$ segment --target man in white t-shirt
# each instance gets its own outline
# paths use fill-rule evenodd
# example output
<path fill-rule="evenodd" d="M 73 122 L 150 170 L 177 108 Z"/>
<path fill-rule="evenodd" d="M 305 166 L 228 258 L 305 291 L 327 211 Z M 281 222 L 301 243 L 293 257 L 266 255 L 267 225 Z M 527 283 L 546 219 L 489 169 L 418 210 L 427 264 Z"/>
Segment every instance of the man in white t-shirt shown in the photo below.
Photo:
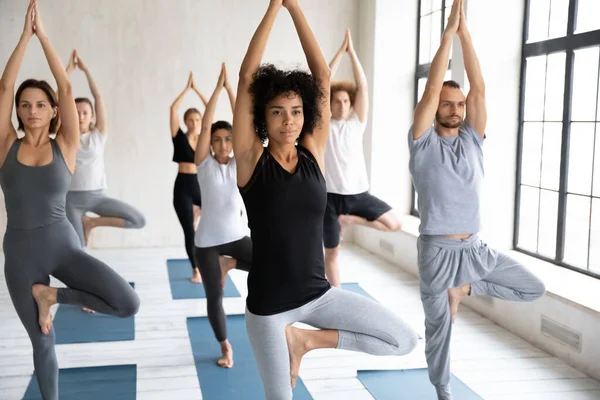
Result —
<path fill-rule="evenodd" d="M 349 55 L 352 65 L 355 82 L 333 82 L 331 88 L 331 122 L 325 157 L 325 175 L 327 186 L 327 206 L 324 216 L 324 229 L 323 233 L 325 252 L 325 271 L 329 282 L 336 287 L 341 286 L 337 261 L 339 252 L 340 228 L 355 224 L 366 226 L 383 231 L 400 231 L 400 223 L 388 204 L 368 193 L 369 185 L 363 150 L 363 135 L 366 127 L 369 104 L 367 79 L 354 49 L 349 29 L 347 29 L 344 42 L 330 64 L 331 76 L 333 77 L 345 52 Z"/>

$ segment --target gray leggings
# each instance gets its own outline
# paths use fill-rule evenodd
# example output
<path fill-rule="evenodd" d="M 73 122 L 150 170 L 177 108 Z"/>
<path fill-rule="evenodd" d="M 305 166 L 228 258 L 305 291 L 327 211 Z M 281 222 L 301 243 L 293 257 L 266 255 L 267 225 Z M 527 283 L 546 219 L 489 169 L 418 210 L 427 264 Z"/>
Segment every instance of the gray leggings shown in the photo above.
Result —
<path fill-rule="evenodd" d="M 140 303 L 137 294 L 123 278 L 106 265 L 83 251 L 73 227 L 64 219 L 46 227 L 28 230 L 7 229 L 3 242 L 5 257 L 4 273 L 9 293 L 16 311 L 30 338 L 33 348 L 34 366 L 41 394 L 44 400 L 58 400 L 58 368 L 55 350 L 55 335 L 53 327 L 45 336 L 41 331 L 38 321 L 38 312 L 37 305 L 32 295 L 32 285 L 37 283 L 49 285 L 51 275 L 63 282 L 69 288 L 59 288 L 57 296 L 59 304 L 72 304 L 89 308 L 101 313 L 113 315 L 124 318 L 136 314 Z"/>
<path fill-rule="evenodd" d="M 111 198 L 105 196 L 103 190 L 95 190 L 91 191 L 68 191 L 66 199 L 66 209 L 67 217 L 75 229 L 82 245 L 85 245 L 84 236 L 84 231 L 82 222 L 82 218 L 85 213 L 89 211 L 103 217 L 121 218 L 125 221 L 124 228 L 131 229 L 138 229 L 145 226 L 145 219 L 142 213 L 130 205 L 121 201 Z"/>
<path fill-rule="evenodd" d="M 405 355 L 411 352 L 417 344 L 417 334 L 409 325 L 381 304 L 367 297 L 342 289 L 332 287 L 322 296 L 298 308 L 277 314 L 265 316 L 253 314 L 246 308 L 246 325 L 248 334 L 263 383 L 267 400 L 285 400 L 292 399 L 292 392 L 290 380 L 290 366 L 288 349 L 285 334 L 285 327 L 296 322 L 301 322 L 320 329 L 332 329 L 339 330 L 338 349 L 358 351 L 374 355 Z"/>
<path fill-rule="evenodd" d="M 447 289 L 471 283 L 471 296 L 485 295 L 512 301 L 532 301 L 544 295 L 546 286 L 541 281 L 516 261 L 490 248 L 475 235 L 465 239 L 454 239 L 437 236 L 420 235 L 417 245 L 420 281 L 420 290 L 425 316 L 426 338 L 426 355 L 430 380 L 436 388 L 439 400 L 448 400 L 452 398 L 449 385 L 450 377 L 450 347 L 452 324 Z"/>

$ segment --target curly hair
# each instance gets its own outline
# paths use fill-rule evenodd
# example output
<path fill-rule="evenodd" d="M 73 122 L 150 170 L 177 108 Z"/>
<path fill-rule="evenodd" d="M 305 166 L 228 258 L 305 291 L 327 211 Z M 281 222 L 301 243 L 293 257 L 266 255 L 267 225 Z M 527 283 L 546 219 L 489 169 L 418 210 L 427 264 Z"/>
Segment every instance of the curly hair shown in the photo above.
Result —
<path fill-rule="evenodd" d="M 335 92 L 341 91 L 345 91 L 349 96 L 352 107 L 355 101 L 357 90 L 356 83 L 349 81 L 338 81 L 332 83 L 330 92 L 332 99 Z"/>
<path fill-rule="evenodd" d="M 325 94 L 318 80 L 308 73 L 300 70 L 281 70 L 270 64 L 263 64 L 255 73 L 249 91 L 253 98 L 254 130 L 264 144 L 268 137 L 266 123 L 266 104 L 282 94 L 293 92 L 297 93 L 302 99 L 303 106 L 304 122 L 299 139 L 306 134 L 311 134 L 322 118 L 318 102 L 325 101 Z"/>

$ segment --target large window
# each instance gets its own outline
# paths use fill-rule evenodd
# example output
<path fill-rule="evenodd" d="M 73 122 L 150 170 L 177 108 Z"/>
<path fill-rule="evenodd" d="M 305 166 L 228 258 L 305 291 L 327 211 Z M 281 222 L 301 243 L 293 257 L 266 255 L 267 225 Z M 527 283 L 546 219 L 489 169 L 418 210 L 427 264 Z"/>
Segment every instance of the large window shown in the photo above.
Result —
<path fill-rule="evenodd" d="M 447 20 L 452 6 L 453 0 L 419 0 L 419 10 L 417 32 L 418 43 L 417 44 L 417 61 L 415 77 L 415 88 L 414 101 L 415 107 L 423 93 L 433 58 L 439 47 L 442 34 L 447 24 Z M 413 186 L 412 193 L 412 205 L 411 214 L 418 217 L 417 204 L 417 196 Z M 450 61 L 446 75 L 445 80 L 451 79 L 451 63 Z M 452 57 L 452 53 L 450 53 L 450 58 Z"/>
<path fill-rule="evenodd" d="M 600 278 L 600 106 L 599 102 L 600 26 L 600 0 L 527 0 L 525 9 L 521 79 L 520 122 L 518 157 L 514 247 L 518 250 L 545 260 Z"/>

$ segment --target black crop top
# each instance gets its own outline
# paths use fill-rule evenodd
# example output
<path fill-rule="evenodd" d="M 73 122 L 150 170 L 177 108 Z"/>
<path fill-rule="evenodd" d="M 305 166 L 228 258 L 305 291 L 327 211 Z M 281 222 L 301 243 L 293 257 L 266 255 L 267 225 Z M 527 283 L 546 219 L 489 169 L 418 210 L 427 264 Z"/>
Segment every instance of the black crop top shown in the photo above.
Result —
<path fill-rule="evenodd" d="M 248 278 L 248 288 L 247 305 L 249 311 L 258 315 L 270 315 L 290 310 L 301 306 L 321 296 L 331 287 L 325 277 L 323 251 L 323 217 L 327 202 L 326 183 L 316 160 L 307 149 L 297 145 L 298 160 L 295 172 L 291 174 L 279 164 L 269 151 L 265 148 L 247 185 L 240 191 L 246 207 L 253 246 L 252 265 Z"/>
<path fill-rule="evenodd" d="M 182 162 L 195 163 L 195 150 L 190 146 L 186 133 L 185 135 L 181 129 L 179 129 L 175 137 L 172 138 L 174 147 L 173 157 L 172 161 L 179 163 Z"/>

